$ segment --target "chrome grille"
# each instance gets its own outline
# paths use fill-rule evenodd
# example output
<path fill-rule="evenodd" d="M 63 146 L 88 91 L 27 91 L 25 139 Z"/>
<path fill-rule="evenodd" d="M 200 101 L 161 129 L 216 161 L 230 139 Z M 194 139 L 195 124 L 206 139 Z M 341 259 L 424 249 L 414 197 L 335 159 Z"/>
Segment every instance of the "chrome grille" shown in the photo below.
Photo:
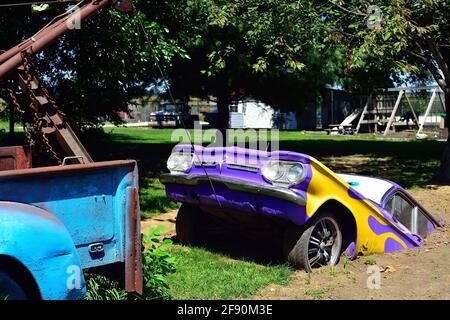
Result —
<path fill-rule="evenodd" d="M 259 170 L 259 166 L 257 165 L 246 164 L 232 163 L 227 163 L 227 167 L 230 168 L 234 169 L 247 171 L 254 172 L 258 172 Z"/>
<path fill-rule="evenodd" d="M 207 167 L 214 167 L 218 164 L 217 163 L 216 161 L 205 161 L 199 162 L 201 161 L 195 161 L 194 164 L 195 166 L 200 167 L 200 166 Z"/>

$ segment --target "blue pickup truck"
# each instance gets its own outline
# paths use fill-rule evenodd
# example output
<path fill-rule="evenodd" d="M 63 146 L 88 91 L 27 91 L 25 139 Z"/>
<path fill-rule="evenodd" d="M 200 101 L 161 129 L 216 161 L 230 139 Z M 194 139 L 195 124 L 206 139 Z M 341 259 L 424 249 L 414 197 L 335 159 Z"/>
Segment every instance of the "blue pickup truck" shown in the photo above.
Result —
<path fill-rule="evenodd" d="M 0 171 L 0 299 L 83 299 L 86 293 L 86 286 L 82 272 L 87 269 L 104 273 L 108 272 L 121 282 L 127 291 L 142 292 L 142 279 L 140 225 L 137 166 L 135 161 L 110 161 L 94 163 Z"/>

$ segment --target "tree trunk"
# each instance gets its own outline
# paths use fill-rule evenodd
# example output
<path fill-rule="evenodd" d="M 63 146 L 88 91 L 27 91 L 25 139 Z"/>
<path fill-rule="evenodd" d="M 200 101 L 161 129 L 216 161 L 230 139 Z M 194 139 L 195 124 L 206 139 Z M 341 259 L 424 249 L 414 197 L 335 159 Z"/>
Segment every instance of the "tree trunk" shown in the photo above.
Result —
<path fill-rule="evenodd" d="M 230 97 L 229 90 L 226 88 L 220 87 L 222 88 L 218 88 L 216 95 L 217 102 L 218 116 L 218 121 L 217 126 L 218 132 L 216 133 L 221 135 L 222 139 L 218 139 L 216 140 L 219 144 L 222 140 L 224 147 L 226 144 L 226 131 L 229 126 L 229 111 Z"/>
<path fill-rule="evenodd" d="M 444 184 L 450 185 L 450 89 L 445 90 L 445 99 L 446 119 L 447 129 L 449 134 L 445 145 L 443 154 L 441 159 L 441 163 L 439 168 L 435 176 L 435 181 Z"/>

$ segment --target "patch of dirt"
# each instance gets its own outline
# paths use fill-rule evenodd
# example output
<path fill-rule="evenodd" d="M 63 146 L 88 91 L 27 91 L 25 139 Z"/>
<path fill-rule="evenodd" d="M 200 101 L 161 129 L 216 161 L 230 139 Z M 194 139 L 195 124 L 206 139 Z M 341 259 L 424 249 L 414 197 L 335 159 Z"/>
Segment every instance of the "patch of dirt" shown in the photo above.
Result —
<path fill-rule="evenodd" d="M 346 157 L 338 156 L 321 157 L 321 161 L 331 168 L 336 168 L 338 172 L 353 173 L 357 170 L 367 165 L 367 163 L 372 163 L 376 161 L 378 167 L 382 165 L 391 165 L 392 157 L 376 157 L 374 160 L 374 157 L 361 154 L 354 154 Z"/>
<path fill-rule="evenodd" d="M 160 225 L 165 225 L 166 229 L 162 233 L 165 237 L 169 238 L 175 235 L 175 225 L 176 217 L 178 209 L 165 213 L 161 214 L 155 217 L 147 219 L 141 221 L 141 233 L 147 234 L 151 227 L 156 227 Z"/>
<path fill-rule="evenodd" d="M 347 156 L 325 156 L 318 159 L 333 171 L 337 173 L 342 173 L 364 175 L 374 177 L 384 178 L 393 181 L 406 188 L 417 186 L 424 187 L 428 185 L 432 177 L 437 165 L 437 161 L 432 161 L 428 160 L 424 161 L 416 159 L 407 159 L 399 157 L 389 156 L 381 157 L 377 155 L 354 154 Z"/>
<path fill-rule="evenodd" d="M 446 227 L 433 232 L 426 240 L 424 247 L 399 251 L 394 253 L 373 255 L 369 257 L 360 257 L 353 261 L 343 258 L 336 267 L 324 267 L 310 274 L 300 271 L 295 272 L 291 281 L 287 286 L 272 285 L 263 289 L 255 295 L 253 299 L 450 299 L 450 274 L 447 269 L 450 264 L 450 228 Z M 418 200 L 436 216 L 450 222 L 450 186 L 434 186 L 426 189 L 418 189 L 410 191 Z M 369 289 L 367 284 L 373 271 L 367 269 L 373 265 L 382 270 L 379 289 Z"/>
<path fill-rule="evenodd" d="M 410 126 L 410 129 L 406 129 L 405 126 L 396 126 L 397 130 L 400 129 L 399 131 L 394 132 L 390 131 L 387 137 L 384 137 L 383 134 L 384 130 L 375 135 L 381 139 L 398 138 L 416 139 L 417 128 L 414 128 L 414 126 Z M 433 140 L 436 139 L 447 140 L 448 136 L 448 131 L 445 127 L 445 129 L 428 126 L 421 132 L 429 137 L 426 138 Z M 373 136 L 373 133 L 365 133 L 359 135 Z"/>

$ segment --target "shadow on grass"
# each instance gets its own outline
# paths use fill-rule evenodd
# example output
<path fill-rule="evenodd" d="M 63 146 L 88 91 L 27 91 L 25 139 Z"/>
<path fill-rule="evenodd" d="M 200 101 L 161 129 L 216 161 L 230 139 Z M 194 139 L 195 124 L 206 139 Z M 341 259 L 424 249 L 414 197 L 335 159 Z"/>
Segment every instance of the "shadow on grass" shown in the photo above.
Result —
<path fill-rule="evenodd" d="M 251 238 L 245 235 L 245 229 L 240 232 L 229 230 L 223 227 L 219 232 L 207 234 L 209 235 L 202 234 L 202 241 L 196 244 L 197 247 L 206 249 L 206 250 L 226 256 L 232 259 L 250 261 L 262 265 L 279 265 L 286 264 L 282 254 L 282 242 L 280 241 L 282 237 L 271 234 L 266 234 L 257 238 Z M 174 235 L 173 239 L 177 244 L 178 240 Z M 275 241 L 274 239 L 279 239 Z"/>
<path fill-rule="evenodd" d="M 440 158 L 445 144 L 439 141 L 395 140 L 375 140 L 345 139 L 339 140 L 331 138 L 327 139 L 314 139 L 294 141 L 280 141 L 280 149 L 295 151 L 308 154 L 318 159 L 335 172 L 359 174 L 387 179 L 398 183 L 406 188 L 423 187 L 431 183 L 434 174 L 440 162 Z"/>

